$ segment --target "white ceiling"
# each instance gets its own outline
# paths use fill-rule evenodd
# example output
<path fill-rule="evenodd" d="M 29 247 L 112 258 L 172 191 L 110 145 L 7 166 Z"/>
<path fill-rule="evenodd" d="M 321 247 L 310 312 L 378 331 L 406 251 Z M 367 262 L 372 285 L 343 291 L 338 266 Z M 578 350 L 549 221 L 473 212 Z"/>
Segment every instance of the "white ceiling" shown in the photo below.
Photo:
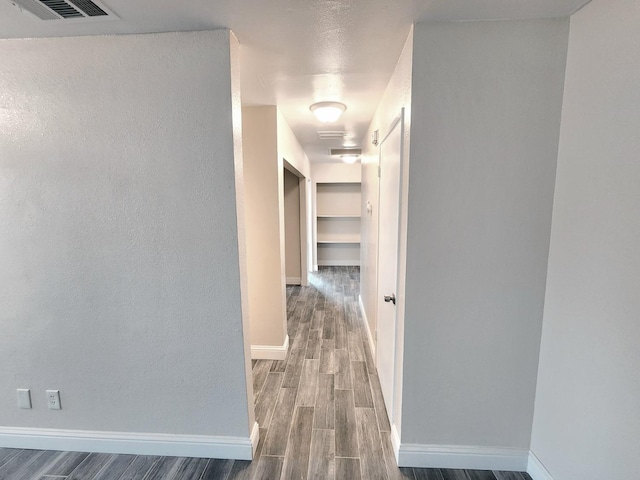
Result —
<path fill-rule="evenodd" d="M 0 0 L 0 38 L 42 37 L 203 30 L 225 27 L 233 30 L 241 43 L 242 95 L 244 105 L 278 105 L 312 161 L 327 161 L 329 147 L 359 145 L 392 72 L 412 23 L 419 21 L 449 21 L 545 18 L 568 16 L 590 0 L 179 0 L 102 0 L 120 19 L 102 22 L 68 23 L 64 21 L 40 21 L 23 14 L 7 0 Z M 329 126 L 316 122 L 308 107 L 316 101 L 342 101 L 348 109 L 336 124 Z M 344 130 L 351 136 L 343 142 L 319 141 L 317 130 Z"/>

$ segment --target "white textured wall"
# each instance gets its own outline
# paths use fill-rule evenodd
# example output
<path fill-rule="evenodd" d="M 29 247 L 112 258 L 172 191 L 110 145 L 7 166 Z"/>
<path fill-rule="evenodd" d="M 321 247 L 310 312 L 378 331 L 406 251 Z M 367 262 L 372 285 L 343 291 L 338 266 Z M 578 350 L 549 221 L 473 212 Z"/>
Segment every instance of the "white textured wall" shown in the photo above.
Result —
<path fill-rule="evenodd" d="M 515 21 L 417 24 L 414 28 L 412 117 L 407 256 L 402 443 L 529 448 L 546 275 L 568 29 L 568 20 Z"/>
<path fill-rule="evenodd" d="M 314 183 L 348 182 L 357 183 L 361 182 L 361 170 L 360 165 L 356 163 L 352 164 L 342 163 L 316 163 L 312 165 L 312 177 Z"/>
<path fill-rule="evenodd" d="M 387 134 L 391 125 L 404 108 L 403 169 L 402 175 L 401 226 L 399 273 L 399 283 L 397 293 L 398 336 L 396 348 L 401 352 L 403 348 L 404 283 L 406 258 L 407 201 L 410 135 L 411 131 L 411 92 L 413 41 L 413 28 L 409 34 L 395 69 L 366 134 L 362 141 L 363 149 L 361 175 L 362 180 L 361 189 L 362 206 L 361 217 L 361 250 L 360 293 L 372 337 L 375 338 L 377 311 L 377 266 L 378 244 L 378 203 L 379 181 L 378 176 L 379 154 L 379 146 L 374 146 L 371 142 L 374 130 L 379 130 L 379 142 Z M 395 402 L 396 408 L 392 415 L 396 428 L 400 433 L 402 382 L 402 354 L 397 358 Z M 373 209 L 370 215 L 367 211 L 368 201 Z"/>
<path fill-rule="evenodd" d="M 309 179 L 311 175 L 311 169 L 309 160 L 282 113 L 278 109 L 277 114 L 277 145 L 280 161 L 285 160 L 292 166 L 302 175 Z"/>
<path fill-rule="evenodd" d="M 301 220 L 304 222 L 304 227 L 300 231 L 300 240 L 303 247 L 300 252 L 303 258 L 303 262 L 308 265 L 305 270 L 311 271 L 310 259 L 312 254 L 310 238 L 312 238 L 312 201 L 310 189 L 310 183 L 311 169 L 309 160 L 282 113 L 278 109 L 277 114 L 277 139 L 278 163 L 280 170 L 280 174 L 284 173 L 283 168 L 285 162 L 307 180 L 301 185 L 301 195 L 305 202 L 299 206 L 304 210 Z M 302 276 L 302 285 L 308 285 L 307 271 Z M 281 205 L 284 205 L 284 197 L 282 195 L 281 200 Z M 284 206 L 281 211 L 284 216 Z M 283 257 L 285 258 L 286 252 Z"/>
<path fill-rule="evenodd" d="M 262 106 L 242 108 L 244 173 L 245 189 L 245 204 L 247 239 L 248 284 L 251 340 L 252 345 L 280 347 L 284 344 L 286 336 L 285 272 L 284 242 L 283 169 L 282 162 L 278 161 L 277 142 L 277 111 L 275 106 Z"/>
<path fill-rule="evenodd" d="M 242 328 L 232 120 L 232 79 L 229 31 L 210 32 L 0 41 L 0 288 L 0 426 L 249 436 L 250 419 Z M 32 388 L 34 409 L 22 411 L 16 407 L 15 388 Z M 49 387 L 61 390 L 63 410 L 47 411 L 43 391 Z"/>
<path fill-rule="evenodd" d="M 561 131 L 543 330 L 532 442 L 532 450 L 556 480 L 619 478 L 638 478 L 638 453 L 640 449 L 640 215 L 640 44 L 640 4 L 633 0 L 596 0 L 572 17 Z"/>

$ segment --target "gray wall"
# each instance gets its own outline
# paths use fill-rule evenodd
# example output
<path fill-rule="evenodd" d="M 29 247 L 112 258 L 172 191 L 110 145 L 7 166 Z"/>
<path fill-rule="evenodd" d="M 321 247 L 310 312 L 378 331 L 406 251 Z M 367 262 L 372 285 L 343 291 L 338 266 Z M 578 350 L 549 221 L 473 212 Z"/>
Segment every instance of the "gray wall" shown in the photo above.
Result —
<path fill-rule="evenodd" d="M 619 478 L 638 478 L 638 453 L 640 449 L 640 138 L 640 29 L 640 7 L 636 0 L 596 0 L 572 17 L 561 131 L 542 341 L 532 443 L 533 452 L 556 480 Z"/>
<path fill-rule="evenodd" d="M 414 31 L 411 151 L 409 188 L 402 435 L 402 443 L 529 448 L 542 318 L 568 29 L 568 20 L 520 21 L 417 24 Z"/>
<path fill-rule="evenodd" d="M 250 424 L 242 327 L 232 119 L 232 102 L 239 98 L 231 83 L 237 47 L 227 31 L 212 32 L 0 41 L 0 129 L 0 329 L 0 426 L 220 435 L 248 437 Z M 16 407 L 15 388 L 32 388 L 34 409 L 22 411 Z M 63 411 L 47 411 L 44 392 L 48 387 L 61 390 Z"/>

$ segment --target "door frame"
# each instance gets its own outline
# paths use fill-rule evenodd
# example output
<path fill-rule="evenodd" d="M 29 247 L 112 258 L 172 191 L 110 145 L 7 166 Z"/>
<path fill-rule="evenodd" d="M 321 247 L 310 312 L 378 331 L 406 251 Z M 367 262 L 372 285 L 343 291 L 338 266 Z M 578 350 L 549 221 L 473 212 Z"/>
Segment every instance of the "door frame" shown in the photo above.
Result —
<path fill-rule="evenodd" d="M 309 283 L 309 259 L 310 241 L 309 226 L 310 222 L 309 209 L 308 179 L 299 171 L 285 159 L 283 157 L 283 168 L 298 177 L 299 194 L 300 206 L 299 210 L 300 214 L 299 222 L 300 228 L 300 258 L 301 286 L 307 286 Z"/>
<path fill-rule="evenodd" d="M 386 405 L 387 414 L 392 430 L 392 440 L 395 452 L 399 451 L 395 444 L 399 444 L 399 430 L 397 426 L 400 420 L 400 409 L 396 407 L 402 396 L 398 394 L 398 385 L 401 385 L 402 377 L 402 369 L 403 339 L 399 338 L 399 323 L 403 322 L 404 308 L 404 284 L 400 281 L 401 263 L 402 258 L 401 251 L 403 247 L 402 222 L 405 189 L 403 189 L 405 171 L 405 110 L 403 106 L 398 116 L 394 117 L 379 143 L 378 154 L 378 215 L 376 269 L 376 298 L 375 357 L 376 369 L 379 348 L 377 335 L 380 317 L 378 309 L 378 300 L 383 293 L 380 287 L 380 238 L 381 226 L 380 221 L 382 158 L 382 147 L 384 143 L 398 126 L 400 130 L 400 150 L 398 196 L 398 222 L 396 227 L 398 251 L 396 253 L 397 261 L 395 284 L 396 303 L 394 333 L 394 345 L 392 373 L 392 381 L 393 389 L 391 397 L 391 405 Z"/>

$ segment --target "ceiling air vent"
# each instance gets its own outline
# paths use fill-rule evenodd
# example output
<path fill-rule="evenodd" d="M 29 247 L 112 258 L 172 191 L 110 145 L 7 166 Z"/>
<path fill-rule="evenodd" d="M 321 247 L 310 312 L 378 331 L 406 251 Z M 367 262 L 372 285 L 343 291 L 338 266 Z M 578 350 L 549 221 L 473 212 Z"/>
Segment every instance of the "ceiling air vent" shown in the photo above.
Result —
<path fill-rule="evenodd" d="M 317 131 L 319 139 L 324 140 L 342 140 L 346 137 L 346 132 L 342 131 Z"/>
<path fill-rule="evenodd" d="M 102 4 L 98 2 L 90 0 L 8 0 L 22 11 L 26 11 L 34 15 L 41 20 L 82 20 L 115 18 L 114 14 Z"/>
<path fill-rule="evenodd" d="M 333 149 L 332 147 L 329 152 L 331 156 L 355 155 L 360 155 L 361 153 L 361 148 L 337 148 Z"/>

